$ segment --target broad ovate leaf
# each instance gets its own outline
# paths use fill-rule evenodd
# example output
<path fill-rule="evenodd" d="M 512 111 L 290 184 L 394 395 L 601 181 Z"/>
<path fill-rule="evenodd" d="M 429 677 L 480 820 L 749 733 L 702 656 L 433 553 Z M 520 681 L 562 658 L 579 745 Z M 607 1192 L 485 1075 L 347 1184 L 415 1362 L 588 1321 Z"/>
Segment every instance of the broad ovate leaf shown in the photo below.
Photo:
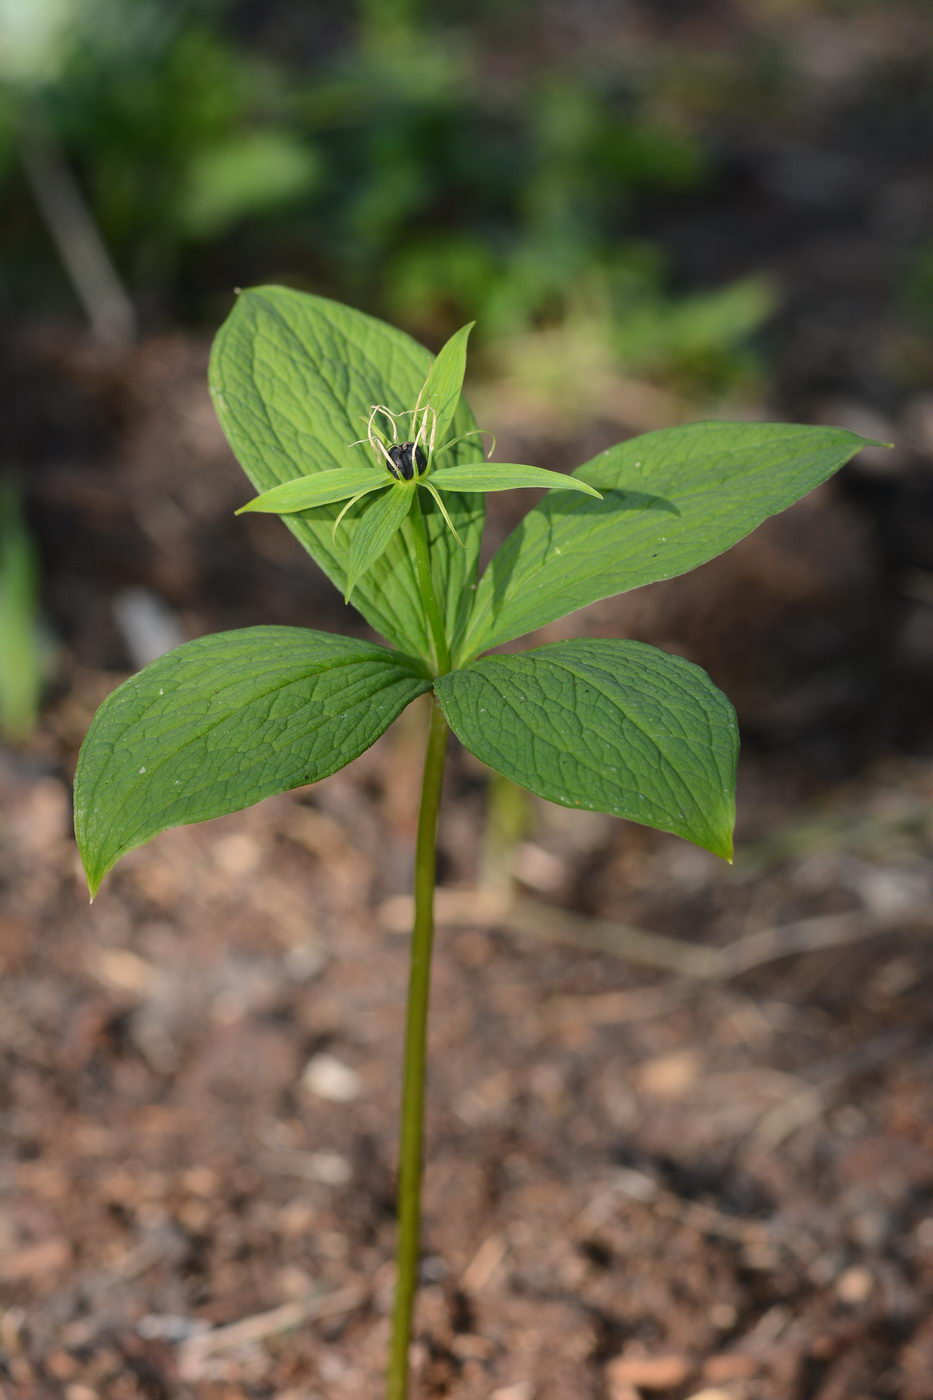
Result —
<path fill-rule="evenodd" d="M 639 642 L 595 639 L 557 643 L 519 654 L 488 656 L 436 680 L 435 689 L 448 722 L 466 748 L 490 767 L 539 796 L 564 806 L 607 812 L 681 837 L 731 861 L 738 732 L 733 706 L 698 666 Z"/>
<path fill-rule="evenodd" d="M 467 657 L 524 634 L 602 598 L 689 571 L 730 547 L 770 516 L 785 509 L 837 471 L 870 441 L 844 429 L 779 424 L 708 422 L 650 432 L 605 451 L 577 470 L 575 474 L 603 493 L 602 501 L 552 492 L 530 511 L 498 550 L 481 578 L 461 655 Z"/>
<path fill-rule="evenodd" d="M 117 688 L 100 707 L 82 746 L 75 781 L 75 831 L 92 897 L 117 859 L 161 831 L 237 811 L 261 799 L 327 777 L 367 749 L 410 701 L 431 686 L 419 662 L 381 647 L 332 634 L 290 627 L 266 626 L 210 635 L 188 643 L 161 657 Z"/>
<path fill-rule="evenodd" d="M 414 408 L 432 364 L 430 353 L 410 337 L 379 320 L 327 299 L 271 285 L 243 291 L 214 341 L 209 374 L 211 391 L 219 420 L 242 467 L 259 493 L 313 473 L 347 467 L 377 465 L 367 444 L 350 446 L 365 436 L 371 405 L 380 404 L 400 413 Z M 401 538 L 394 538 L 379 563 L 354 589 L 353 603 L 373 627 L 406 652 L 428 656 L 431 647 L 413 562 Z M 461 635 L 473 596 L 484 512 L 482 496 L 452 496 L 452 513 L 465 548 L 455 542 L 434 503 L 425 512 L 437 593 L 444 600 L 450 638 Z M 346 589 L 350 536 L 341 529 L 334 535 L 331 527 L 340 507 L 336 503 L 282 518 L 342 593 Z M 450 426 L 455 436 L 476 428 L 472 415 L 461 398 Z M 454 461 L 472 460 L 476 452 L 469 439 L 450 449 Z"/>
<path fill-rule="evenodd" d="M 428 478 L 438 489 L 468 492 L 484 492 L 526 488 L 566 490 L 582 493 L 600 499 L 600 493 L 578 477 L 529 465 L 480 461 L 433 470 Z"/>

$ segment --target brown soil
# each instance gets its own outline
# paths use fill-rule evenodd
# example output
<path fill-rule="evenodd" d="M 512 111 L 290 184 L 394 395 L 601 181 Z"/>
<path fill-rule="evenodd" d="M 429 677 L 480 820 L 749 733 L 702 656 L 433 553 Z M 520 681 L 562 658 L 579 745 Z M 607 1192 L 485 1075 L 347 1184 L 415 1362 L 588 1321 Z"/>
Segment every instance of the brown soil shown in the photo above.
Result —
<path fill-rule="evenodd" d="M 933 1091 L 930 1086 L 931 766 L 901 740 L 929 699 L 930 637 L 886 588 L 871 527 L 859 510 L 828 491 L 697 576 L 585 614 L 587 631 L 640 635 L 700 659 L 737 699 L 750 744 L 742 774 L 740 859 L 731 870 L 683 843 L 608 819 L 536 804 L 506 861 L 500 836 L 483 848 L 483 774 L 455 753 L 442 829 L 442 921 L 435 972 L 423 1290 L 417 1322 L 416 1396 L 472 1400 L 928 1400 L 933 1393 Z M 0 1037 L 5 1104 L 0 1231 L 0 1353 L 6 1393 L 16 1397 L 377 1400 L 392 1283 L 395 1126 L 406 959 L 407 886 L 423 715 L 416 709 L 354 766 L 324 783 L 205 826 L 171 832 L 127 858 L 89 909 L 70 835 L 68 777 L 92 708 L 132 665 L 110 601 L 133 586 L 162 600 L 183 635 L 262 621 L 346 627 L 348 614 L 275 521 L 229 522 L 244 491 L 213 424 L 203 387 L 203 348 L 183 340 L 154 342 L 117 369 L 73 350 L 25 367 L 15 410 L 39 428 L 30 501 L 46 564 L 46 608 L 57 642 L 57 668 L 41 730 L 27 747 L 1 755 Z"/>

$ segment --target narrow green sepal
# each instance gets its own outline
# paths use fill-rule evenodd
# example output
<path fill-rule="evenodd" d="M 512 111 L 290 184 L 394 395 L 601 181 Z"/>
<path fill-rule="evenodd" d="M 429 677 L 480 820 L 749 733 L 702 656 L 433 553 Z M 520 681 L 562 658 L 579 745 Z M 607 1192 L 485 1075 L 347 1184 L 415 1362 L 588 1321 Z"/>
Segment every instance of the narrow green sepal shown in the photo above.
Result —
<path fill-rule="evenodd" d="M 376 562 L 384 553 L 393 537 L 398 533 L 411 507 L 413 496 L 413 485 L 406 483 L 396 483 L 370 504 L 354 525 L 349 557 L 344 601 L 348 603 L 355 584 Z"/>
<path fill-rule="evenodd" d="M 348 513 L 358 501 L 375 491 L 385 489 L 385 483 L 380 482 L 357 493 L 344 503 L 340 511 L 334 520 L 332 528 L 332 538 L 335 539 L 340 525 Z"/>
<path fill-rule="evenodd" d="M 419 480 L 418 485 L 429 492 L 437 505 L 440 512 L 449 529 L 460 546 L 464 548 L 464 542 L 457 530 L 455 525 L 444 503 L 440 494 L 435 488 L 432 482 L 423 478 Z"/>
<path fill-rule="evenodd" d="M 249 512 L 289 514 L 342 501 L 359 493 L 390 484 L 386 476 L 381 479 L 377 469 L 370 467 L 349 467 L 330 469 L 288 481 L 256 496 L 236 511 L 237 515 Z"/>
<path fill-rule="evenodd" d="M 453 420 L 460 401 L 465 373 L 467 341 L 475 322 L 470 322 L 452 335 L 435 357 L 418 397 L 416 410 L 430 408 L 434 416 L 433 440 L 437 448 L 441 446 Z"/>

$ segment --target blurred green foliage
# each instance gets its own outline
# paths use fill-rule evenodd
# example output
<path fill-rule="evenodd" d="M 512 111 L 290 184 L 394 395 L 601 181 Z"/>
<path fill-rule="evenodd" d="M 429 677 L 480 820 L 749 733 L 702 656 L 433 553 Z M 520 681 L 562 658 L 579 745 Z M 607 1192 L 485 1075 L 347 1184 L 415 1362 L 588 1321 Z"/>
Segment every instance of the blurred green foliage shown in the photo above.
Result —
<path fill-rule="evenodd" d="M 27 7 L 14 0 L 0 0 L 0 17 L 32 14 L 33 24 L 17 23 L 3 63 L 7 147 L 16 143 L 16 123 L 40 118 L 77 171 L 101 233 L 132 289 L 177 266 L 187 244 L 221 234 L 243 217 L 275 217 L 289 201 L 307 195 L 317 170 L 314 153 L 281 118 L 276 71 L 239 52 L 212 18 L 213 5 L 165 5 L 156 0 L 35 0 Z"/>
<path fill-rule="evenodd" d="M 926 240 L 917 250 L 906 269 L 902 284 L 902 297 L 907 311 L 914 324 L 926 331 L 933 331 L 933 241 Z"/>
<path fill-rule="evenodd" d="M 756 360 L 749 348 L 749 340 L 774 311 L 775 295 L 770 284 L 761 277 L 747 277 L 714 291 L 687 294 L 675 299 L 665 296 L 659 287 L 642 286 L 620 310 L 615 341 L 622 362 L 649 375 L 667 378 L 686 390 L 697 386 L 710 393 L 726 392 L 736 378 L 755 373 Z"/>
<path fill-rule="evenodd" d="M 32 540 L 23 516 L 18 494 L 11 485 L 0 483 L 0 737 L 16 740 L 27 738 L 36 724 L 42 683 L 42 662 L 37 620 L 38 598 L 38 567 Z"/>
<path fill-rule="evenodd" d="M 417 0 L 358 0 L 353 34 L 305 73 L 258 55 L 240 36 L 236 10 L 222 0 L 0 0 L 0 23 L 8 21 L 8 43 L 0 60 L 0 176 L 8 198 L 16 186 L 15 154 L 19 124 L 39 116 L 75 176 L 122 279 L 138 303 L 196 317 L 198 293 L 207 299 L 234 280 L 276 273 L 387 315 L 432 340 L 473 316 L 489 340 L 578 320 L 582 305 L 615 324 L 614 349 L 622 367 L 703 391 L 728 389 L 755 370 L 747 340 L 770 314 L 771 298 L 759 283 L 746 283 L 702 296 L 672 296 L 664 261 L 633 234 L 643 201 L 671 198 L 702 187 L 709 167 L 702 145 L 684 124 L 661 118 L 616 72 L 561 72 L 553 59 L 521 69 L 491 62 L 480 20 L 470 28 L 437 28 Z M 36 259 L 35 230 L 21 217 L 10 224 L 23 260 Z"/>
<path fill-rule="evenodd" d="M 885 367 L 900 385 L 926 392 L 933 377 L 933 241 L 924 238 L 906 261 L 896 290 L 898 307 L 902 320 L 900 333 L 888 339 L 885 349 Z"/>

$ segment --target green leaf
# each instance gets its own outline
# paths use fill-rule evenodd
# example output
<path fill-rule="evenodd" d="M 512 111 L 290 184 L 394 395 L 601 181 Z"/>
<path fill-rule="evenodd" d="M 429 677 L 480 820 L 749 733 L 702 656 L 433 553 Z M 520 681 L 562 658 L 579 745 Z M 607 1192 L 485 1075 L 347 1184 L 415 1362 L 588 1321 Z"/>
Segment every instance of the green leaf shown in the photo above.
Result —
<path fill-rule="evenodd" d="M 467 341 L 475 322 L 471 322 L 452 335 L 438 353 L 432 364 L 418 398 L 418 407 L 431 407 L 436 415 L 434 435 L 437 448 L 445 442 L 460 401 L 465 373 Z"/>
<path fill-rule="evenodd" d="M 843 429 L 774 424 L 708 422 L 651 432 L 609 449 L 578 469 L 578 475 L 604 493 L 603 501 L 549 494 L 523 520 L 497 551 L 480 581 L 461 656 L 465 658 L 530 631 L 604 597 L 687 572 L 730 547 L 769 516 L 783 510 L 826 479 L 869 442 Z"/>
<path fill-rule="evenodd" d="M 126 681 L 100 706 L 82 747 L 75 780 L 75 830 L 92 898 L 108 871 L 122 855 L 169 827 L 201 821 L 242 809 L 263 798 L 328 776 L 367 749 L 409 702 L 431 686 L 418 661 L 362 641 L 299 628 L 266 626 L 212 635 L 181 645 Z"/>
<path fill-rule="evenodd" d="M 346 500 L 362 491 L 374 490 L 391 485 L 392 479 L 387 472 L 381 472 L 371 467 L 349 467 L 329 469 L 315 474 L 294 479 L 258 495 L 236 511 L 237 515 L 249 512 L 259 512 L 285 514 L 305 510 Z"/>
<path fill-rule="evenodd" d="M 431 471 L 429 480 L 442 491 L 450 489 L 466 492 L 498 491 L 519 488 L 538 488 L 577 491 L 600 499 L 600 493 L 580 479 L 566 474 L 528 465 L 479 461 Z"/>
<path fill-rule="evenodd" d="M 680 836 L 731 861 L 738 732 L 733 707 L 699 667 L 647 645 L 631 641 L 583 640 L 548 645 L 525 653 L 490 656 L 435 680 L 435 690 L 449 723 L 465 747 L 492 768 L 540 796 L 565 806 L 608 812 Z"/>
<path fill-rule="evenodd" d="M 429 353 L 408 336 L 381 321 L 327 299 L 273 286 L 243 291 L 214 341 L 209 375 L 216 411 L 232 448 L 258 492 L 318 471 L 373 464 L 368 447 L 348 445 L 364 435 L 371 405 L 381 403 L 395 410 L 413 409 L 432 362 Z M 430 644 L 414 565 L 403 539 L 392 539 L 377 569 L 365 575 L 354 590 L 354 604 L 370 624 L 406 652 L 430 655 Z M 444 600 L 449 636 L 461 637 L 475 588 L 484 511 L 483 497 L 466 496 L 447 499 L 465 548 L 455 542 L 433 502 L 425 516 L 438 596 Z M 336 504 L 282 518 L 340 591 L 346 590 L 350 537 L 341 529 L 334 538 L 330 527 L 339 510 Z M 474 429 L 475 421 L 462 399 L 451 424 L 456 435 Z M 450 449 L 455 460 L 472 459 L 476 449 L 468 441 Z"/>
<path fill-rule="evenodd" d="M 358 580 L 371 570 L 385 552 L 391 541 L 398 533 L 411 508 L 413 496 L 412 488 L 398 483 L 365 507 L 362 514 L 351 522 L 349 528 L 352 535 L 345 598 L 347 602 Z"/>

